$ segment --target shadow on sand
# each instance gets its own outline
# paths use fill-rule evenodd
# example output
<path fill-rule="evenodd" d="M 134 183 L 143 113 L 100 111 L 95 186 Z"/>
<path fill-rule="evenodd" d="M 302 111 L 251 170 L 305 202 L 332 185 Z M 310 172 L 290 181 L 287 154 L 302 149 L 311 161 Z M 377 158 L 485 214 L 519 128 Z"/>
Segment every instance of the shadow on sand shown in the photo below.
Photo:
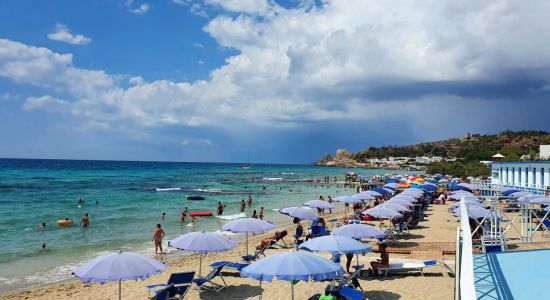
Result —
<path fill-rule="evenodd" d="M 370 291 L 365 291 L 364 294 L 369 300 L 390 300 L 401 299 L 401 295 L 392 292 L 376 290 L 368 290 Z"/>
<path fill-rule="evenodd" d="M 247 284 L 236 285 L 230 285 L 226 288 L 219 292 L 211 291 L 207 290 L 202 292 L 200 295 L 200 299 L 208 300 L 211 299 L 216 299 L 233 300 L 249 298 L 253 297 L 257 297 L 262 294 L 262 288 L 258 286 L 254 286 Z"/>

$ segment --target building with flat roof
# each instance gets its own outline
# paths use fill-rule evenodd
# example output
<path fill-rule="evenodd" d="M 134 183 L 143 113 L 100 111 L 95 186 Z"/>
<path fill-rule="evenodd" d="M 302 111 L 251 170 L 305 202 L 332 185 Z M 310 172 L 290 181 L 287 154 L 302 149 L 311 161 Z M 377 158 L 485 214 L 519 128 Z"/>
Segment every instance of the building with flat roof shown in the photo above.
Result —
<path fill-rule="evenodd" d="M 550 161 L 542 161 L 538 162 L 530 161 L 524 162 L 493 162 L 491 165 L 492 170 L 491 179 L 491 183 L 495 185 L 502 186 L 518 187 L 524 189 L 546 190 L 550 189 Z"/>

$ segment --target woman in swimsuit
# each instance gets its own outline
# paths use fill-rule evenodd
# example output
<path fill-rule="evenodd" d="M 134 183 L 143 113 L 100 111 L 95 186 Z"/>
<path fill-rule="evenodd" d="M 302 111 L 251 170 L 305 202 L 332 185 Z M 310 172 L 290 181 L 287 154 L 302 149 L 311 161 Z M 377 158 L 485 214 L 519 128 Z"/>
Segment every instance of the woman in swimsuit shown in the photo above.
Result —
<path fill-rule="evenodd" d="M 163 252 L 162 245 L 162 240 L 164 236 L 164 232 L 160 224 L 157 224 L 157 227 L 153 236 L 153 240 L 155 247 L 155 254 L 159 254 L 158 253 L 159 248 L 162 255 Z"/>

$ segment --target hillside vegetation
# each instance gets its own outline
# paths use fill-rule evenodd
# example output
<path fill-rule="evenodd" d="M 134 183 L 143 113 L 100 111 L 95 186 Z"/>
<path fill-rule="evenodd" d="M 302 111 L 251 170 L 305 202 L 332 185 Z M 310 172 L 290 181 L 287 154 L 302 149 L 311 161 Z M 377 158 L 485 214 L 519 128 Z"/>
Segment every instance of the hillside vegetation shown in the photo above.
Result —
<path fill-rule="evenodd" d="M 508 130 L 497 134 L 490 135 L 468 134 L 463 138 L 455 138 L 406 146 L 369 147 L 356 153 L 345 152 L 346 164 L 339 162 L 338 157 L 343 155 L 332 156 L 327 154 L 316 164 L 321 165 L 351 165 L 349 161 L 354 162 L 354 166 L 377 167 L 368 164 L 370 159 L 379 159 L 391 157 L 420 157 L 425 156 L 432 157 L 437 156 L 447 159 L 451 159 L 455 161 L 445 161 L 429 164 L 425 170 L 429 173 L 437 173 L 450 174 L 462 177 L 469 176 L 481 176 L 490 174 L 490 169 L 479 161 L 491 160 L 491 156 L 497 153 L 505 155 L 505 161 L 516 161 L 522 159 L 538 159 L 539 145 L 550 144 L 550 133 L 542 131 L 512 131 Z M 342 152 L 347 150 L 338 150 Z"/>

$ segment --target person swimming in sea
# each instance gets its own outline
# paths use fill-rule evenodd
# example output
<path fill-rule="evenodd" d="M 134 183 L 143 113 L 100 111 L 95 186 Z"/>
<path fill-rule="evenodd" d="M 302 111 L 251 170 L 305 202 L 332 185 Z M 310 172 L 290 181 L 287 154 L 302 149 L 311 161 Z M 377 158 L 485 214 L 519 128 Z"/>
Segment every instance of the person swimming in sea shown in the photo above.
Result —
<path fill-rule="evenodd" d="M 79 204 L 84 204 L 85 202 L 82 198 L 78 198 L 80 199 L 76 202 Z"/>
<path fill-rule="evenodd" d="M 46 223 L 42 223 L 39 227 L 40 232 L 41 231 L 44 231 L 46 228 Z"/>
<path fill-rule="evenodd" d="M 164 212 L 162 213 L 160 218 L 162 219 L 160 220 L 165 220 L 166 218 L 166 213 Z"/>
<path fill-rule="evenodd" d="M 82 219 L 80 223 L 81 226 L 85 228 L 87 228 L 89 225 L 89 216 L 87 212 Z"/>

